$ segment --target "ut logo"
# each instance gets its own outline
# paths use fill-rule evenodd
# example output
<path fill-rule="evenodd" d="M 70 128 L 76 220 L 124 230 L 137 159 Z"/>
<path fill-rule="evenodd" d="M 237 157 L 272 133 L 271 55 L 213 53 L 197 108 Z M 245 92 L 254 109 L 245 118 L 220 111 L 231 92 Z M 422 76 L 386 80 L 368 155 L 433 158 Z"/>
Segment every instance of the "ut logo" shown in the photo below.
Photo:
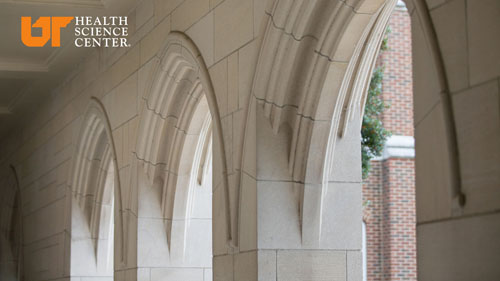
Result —
<path fill-rule="evenodd" d="M 66 27 L 71 21 L 74 17 L 41 17 L 31 26 L 31 17 L 22 17 L 21 33 L 21 37 L 22 41 L 26 46 L 33 47 L 42 47 L 48 42 L 52 34 L 52 39 L 51 43 L 52 47 L 60 47 L 60 29 Z M 42 28 L 42 35 L 39 37 L 33 37 L 31 31 L 32 27 L 35 28 Z"/>

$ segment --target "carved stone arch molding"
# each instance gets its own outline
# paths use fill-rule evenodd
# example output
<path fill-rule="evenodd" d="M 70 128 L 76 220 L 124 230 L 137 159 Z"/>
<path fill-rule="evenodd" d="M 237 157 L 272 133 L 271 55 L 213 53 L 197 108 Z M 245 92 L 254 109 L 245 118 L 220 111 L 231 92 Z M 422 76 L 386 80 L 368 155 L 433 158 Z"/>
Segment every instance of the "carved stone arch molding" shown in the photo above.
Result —
<path fill-rule="evenodd" d="M 100 276 L 104 273 L 111 274 L 114 270 L 114 264 L 124 264 L 127 250 L 127 240 L 126 223 L 123 217 L 123 200 L 120 185 L 120 178 L 118 172 L 115 147 L 108 117 L 104 107 L 98 99 L 92 97 L 84 115 L 75 150 L 70 181 L 71 199 L 71 246 L 70 253 L 71 257 L 70 270 L 70 276 Z M 113 239 L 116 251 L 109 247 L 110 239 Z M 89 256 L 88 247 L 91 246 L 93 255 Z M 114 258 L 114 263 L 110 262 L 110 256 Z M 109 229 L 113 226 L 113 220 L 115 225 L 113 230 Z M 95 263 L 88 262 L 95 258 Z M 114 232 L 114 238 L 109 236 Z"/>
<path fill-rule="evenodd" d="M 269 18 L 261 47 L 253 89 L 253 94 L 263 113 L 269 120 L 275 135 L 281 130 L 287 132 L 289 139 L 288 168 L 299 195 L 298 214 L 300 218 L 302 247 L 324 247 L 322 232 L 324 223 L 325 198 L 328 191 L 328 184 L 336 182 L 361 182 L 360 163 L 360 156 L 353 156 L 351 152 L 359 148 L 359 131 L 366 94 L 378 51 L 390 16 L 396 4 L 397 0 L 353 0 L 351 1 L 275 1 L 274 6 L 267 14 Z M 355 148 L 349 145 L 358 142 Z"/>
<path fill-rule="evenodd" d="M 0 280 L 24 280 L 23 267 L 23 233 L 22 204 L 21 191 L 16 171 L 14 166 L 10 166 L 0 177 L 1 179 L 0 184 L 2 192 L 0 196 L 0 267 Z"/>
<path fill-rule="evenodd" d="M 140 235 L 158 237 L 158 232 L 164 232 L 167 249 L 161 250 L 159 245 L 142 265 L 147 266 L 171 266 L 183 259 L 185 244 L 185 235 L 189 219 L 190 187 L 201 175 L 211 137 L 213 135 L 214 153 L 213 162 L 215 174 L 213 181 L 214 207 L 213 215 L 224 219 L 214 221 L 214 227 L 222 231 L 219 236 L 226 244 L 231 242 L 234 235 L 234 224 L 231 219 L 236 215 L 230 211 L 235 208 L 229 200 L 230 193 L 227 176 L 226 152 L 220 116 L 213 87 L 211 83 L 207 68 L 199 51 L 192 41 L 183 33 L 173 32 L 168 37 L 162 49 L 151 61 L 151 71 L 142 98 L 142 110 L 140 114 L 137 143 L 135 152 L 137 167 L 137 181 L 139 196 L 139 221 L 143 218 L 163 221 L 164 230 L 156 231 L 149 227 L 139 231 Z M 139 252 L 148 251 L 146 246 L 139 246 Z M 162 250 L 163 256 L 168 256 L 170 260 L 159 257 Z"/>

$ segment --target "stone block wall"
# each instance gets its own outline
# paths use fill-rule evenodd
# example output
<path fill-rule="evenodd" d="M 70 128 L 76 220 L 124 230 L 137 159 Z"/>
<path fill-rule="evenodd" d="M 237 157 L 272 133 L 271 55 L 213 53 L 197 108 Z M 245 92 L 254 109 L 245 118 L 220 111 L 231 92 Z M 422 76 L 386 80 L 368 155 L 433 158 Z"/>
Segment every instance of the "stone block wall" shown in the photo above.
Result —
<path fill-rule="evenodd" d="M 500 2 L 492 0 L 476 1 L 449 1 L 427 0 L 425 4 L 415 1 L 414 9 L 410 9 L 412 21 L 412 43 L 413 57 L 415 142 L 416 160 L 416 184 L 418 276 L 419 280 L 495 280 L 500 278 L 500 267 L 492 265 L 500 260 L 500 240 L 496 238 L 500 233 L 500 184 L 500 106 L 500 83 L 500 37 L 491 35 L 500 30 Z M 449 119 L 445 116 L 453 114 L 457 152 L 450 151 L 450 142 L 445 140 L 450 131 Z M 465 195 L 465 204 L 461 207 L 457 195 L 457 187 Z M 449 169 L 458 163 L 458 169 Z"/>
<path fill-rule="evenodd" d="M 397 1 L 390 0 L 313 1 L 221 0 L 140 0 L 129 13 L 131 47 L 117 50 L 93 49 L 68 72 L 29 118 L 0 142 L 0 169 L 7 171 L 12 164 L 18 175 L 22 206 L 24 280 L 86 280 L 85 276 L 72 276 L 72 183 L 75 157 L 90 100 L 97 99 L 103 106 L 115 151 L 116 173 L 120 182 L 119 215 L 123 223 L 115 260 L 115 280 L 210 280 L 255 280 L 288 281 L 295 277 L 347 281 L 361 281 L 361 195 L 359 143 L 359 118 L 364 92 L 388 15 Z M 498 1 L 443 0 L 407 1 L 412 20 L 414 86 L 419 274 L 420 280 L 497 280 L 499 275 L 499 177 L 500 142 L 499 111 L 500 41 L 496 35 L 500 27 Z M 163 183 L 153 167 L 165 167 L 163 162 L 152 162 L 159 154 L 147 159 L 137 156 L 138 139 L 145 136 L 143 118 L 150 105 L 159 106 L 153 113 L 177 133 L 179 129 L 172 125 L 177 116 L 163 116 L 164 111 L 177 113 L 182 107 L 173 105 L 167 110 L 158 102 L 148 103 L 149 85 L 158 72 L 171 74 L 169 69 L 156 68 L 163 63 L 166 42 L 181 34 L 181 47 L 170 49 L 187 72 L 200 70 L 209 105 L 214 115 L 214 152 L 213 195 L 213 235 L 213 274 L 206 268 L 177 268 L 167 266 L 168 245 L 166 231 L 171 217 L 148 217 L 149 208 L 162 200 L 143 201 L 148 191 L 155 194 Z M 462 209 L 453 206 L 456 175 L 460 176 L 467 203 Z M 456 123 L 459 156 L 450 149 L 450 116 Z M 453 155 L 460 157 L 460 172 L 453 169 Z M 160 135 L 143 143 L 167 143 Z M 184 49 L 188 41 L 197 47 Z M 87 254 L 92 262 L 95 255 L 90 250 Z M 448 93 L 453 101 L 445 106 Z M 182 79 L 170 83 L 185 85 Z M 438 66 L 442 57 L 444 70 Z M 449 104 L 456 113 L 450 115 Z M 433 40 L 435 30 L 438 48 Z"/>
<path fill-rule="evenodd" d="M 174 32 L 182 32 L 191 38 L 200 51 L 215 90 L 217 106 L 220 110 L 220 116 L 227 157 L 229 184 L 234 186 L 241 156 L 241 145 L 245 119 L 243 118 L 250 93 L 258 51 L 262 26 L 267 17 L 264 11 L 269 1 L 226 0 L 191 0 L 181 1 L 145 0 L 137 2 L 136 7 L 128 15 L 131 48 L 91 50 L 49 95 L 47 99 L 32 116 L 27 123 L 13 131 L 0 147 L 2 155 L 1 166 L 4 171 L 12 163 L 18 172 L 23 203 L 24 247 L 24 264 L 25 280 L 82 280 L 85 276 L 71 277 L 75 267 L 82 263 L 96 263 L 90 252 L 73 260 L 70 255 L 71 234 L 71 182 L 74 166 L 73 162 L 88 105 L 92 97 L 99 100 L 106 112 L 116 153 L 115 157 L 121 188 L 123 208 L 120 212 L 128 223 L 124 230 L 128 234 L 126 263 L 115 259 L 115 280 L 160 280 L 167 270 L 160 267 L 156 268 L 151 260 L 168 253 L 162 252 L 166 237 L 151 235 L 155 230 L 164 231 L 164 226 L 140 220 L 144 208 L 135 189 L 137 164 L 136 150 L 141 114 L 145 105 L 146 88 L 153 75 L 153 66 L 158 59 L 167 38 Z M 211 268 L 186 272 L 198 280 L 208 280 L 212 278 Z M 186 280 L 181 271 L 169 272 L 177 276 L 178 280 Z M 149 238 L 148 244 L 142 244 L 137 252 L 137 243 L 142 243 Z M 148 251 L 150 245 L 156 250 L 155 255 Z M 222 251 L 229 251 L 224 244 Z"/>

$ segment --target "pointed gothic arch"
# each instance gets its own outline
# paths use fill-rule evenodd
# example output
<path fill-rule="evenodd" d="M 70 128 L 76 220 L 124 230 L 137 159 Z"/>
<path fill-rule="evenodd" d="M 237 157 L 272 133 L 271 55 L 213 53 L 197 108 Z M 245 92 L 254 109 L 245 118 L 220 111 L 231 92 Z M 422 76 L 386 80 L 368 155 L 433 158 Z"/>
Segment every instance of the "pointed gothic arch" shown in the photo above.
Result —
<path fill-rule="evenodd" d="M 347 2 L 341 1 L 275 1 L 271 9 L 267 14 L 269 18 L 261 47 L 253 88 L 253 98 L 269 121 L 274 134 L 285 134 L 290 143 L 287 157 L 289 172 L 299 198 L 298 207 L 302 245 L 306 247 L 319 247 L 325 237 L 323 226 L 328 184 L 336 182 L 359 182 L 360 178 L 354 165 L 360 161 L 356 155 L 348 155 L 357 145 L 352 143 L 359 142 L 359 128 L 368 86 L 378 50 L 390 15 L 397 1 L 368 1 L 360 0 Z"/>
<path fill-rule="evenodd" d="M 397 0 L 309 1 L 281 1 L 277 0 L 266 13 L 268 17 L 254 78 L 248 124 L 254 122 L 252 108 L 257 103 L 257 115 L 262 114 L 269 122 L 276 139 L 289 144 L 286 159 L 290 181 L 294 183 L 294 191 L 299 199 L 297 209 L 299 216 L 300 242 L 303 247 L 318 247 L 331 236 L 336 234 L 336 230 L 325 236 L 325 208 L 332 204 L 327 202 L 329 185 L 341 183 L 360 183 L 360 156 L 351 152 L 359 150 L 359 129 L 366 99 L 366 93 L 382 38 L 390 16 L 396 4 Z M 423 30 L 427 46 L 430 50 L 441 89 L 440 96 L 442 103 L 445 134 L 444 147 L 447 151 L 444 160 L 449 168 L 450 193 L 456 209 L 460 209 L 465 201 L 460 188 L 460 170 L 453 110 L 440 50 L 425 1 L 407 0 L 409 10 L 416 12 Z M 247 127 L 246 136 L 252 136 Z"/>
<path fill-rule="evenodd" d="M 211 242 L 208 255 L 201 264 L 188 248 L 195 241 L 189 239 L 191 228 L 201 220 L 192 220 L 193 197 L 196 187 L 202 187 L 204 175 L 211 171 L 211 165 L 209 161 L 213 161 L 213 184 L 211 192 L 213 196 L 213 216 L 220 219 L 214 220 L 214 230 L 219 229 L 219 233 L 214 233 L 214 244 L 228 245 L 232 242 L 234 229 L 233 219 L 235 206 L 230 204 L 230 196 L 234 196 L 228 185 L 226 157 L 226 151 L 217 101 L 204 60 L 195 44 L 184 34 L 177 32 L 171 32 L 159 53 L 151 61 L 151 71 L 142 98 L 142 108 L 139 118 L 138 137 L 135 152 L 136 167 L 133 171 L 137 173 L 139 230 L 138 235 L 138 262 L 141 267 L 189 267 L 198 264 L 198 267 L 211 267 Z M 211 230 L 202 234 L 211 236 Z M 211 218 L 207 227 L 212 228 Z M 156 241 L 153 245 L 150 240 Z"/>
<path fill-rule="evenodd" d="M 91 276 L 107 278 L 112 278 L 115 270 L 115 264 L 123 263 L 126 250 L 126 233 L 124 229 L 125 225 L 122 213 L 122 197 L 116 157 L 116 152 L 108 117 L 103 106 L 97 98 L 91 98 L 83 118 L 73 161 L 73 167 L 70 181 L 71 191 L 71 221 L 70 276 Z"/>

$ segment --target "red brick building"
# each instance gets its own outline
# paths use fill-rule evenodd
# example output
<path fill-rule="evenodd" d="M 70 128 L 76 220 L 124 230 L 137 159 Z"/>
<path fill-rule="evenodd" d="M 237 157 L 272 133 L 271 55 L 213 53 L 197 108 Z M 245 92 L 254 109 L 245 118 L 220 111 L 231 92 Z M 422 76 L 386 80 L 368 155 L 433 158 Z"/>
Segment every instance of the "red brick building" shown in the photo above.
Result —
<path fill-rule="evenodd" d="M 414 136 L 413 111 L 412 78 L 411 22 L 410 17 L 404 5 L 398 5 L 389 22 L 390 30 L 388 44 L 389 50 L 382 53 L 379 59 L 379 64 L 384 64 L 384 76 L 382 84 L 383 91 L 382 98 L 391 106 L 383 113 L 382 120 L 385 126 L 393 135 L 388 139 L 382 157 L 372 160 L 372 169 L 363 187 L 364 215 L 364 262 L 364 280 L 370 281 L 385 280 L 416 280 L 416 237 L 415 228 L 416 220 L 415 209 Z"/>

